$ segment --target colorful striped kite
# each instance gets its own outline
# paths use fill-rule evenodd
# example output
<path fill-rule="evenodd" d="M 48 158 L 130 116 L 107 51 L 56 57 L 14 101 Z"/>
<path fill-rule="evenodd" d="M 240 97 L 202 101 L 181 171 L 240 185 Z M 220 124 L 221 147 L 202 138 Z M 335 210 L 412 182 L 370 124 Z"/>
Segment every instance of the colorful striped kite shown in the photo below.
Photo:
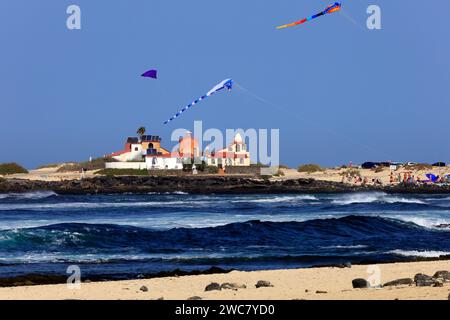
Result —
<path fill-rule="evenodd" d="M 341 5 L 339 2 L 335 2 L 334 4 L 327 7 L 327 9 L 317 14 L 299 21 L 294 22 L 289 24 L 281 25 L 283 26 L 278 26 L 277 29 L 282 29 L 290 27 L 299 25 L 316 18 L 324 15 L 333 13 L 341 10 Z"/>
<path fill-rule="evenodd" d="M 196 104 L 210 96 L 221 90 L 226 89 L 230 92 L 233 86 L 233 80 L 231 79 L 228 79 L 224 80 L 213 88 L 205 95 L 194 101 L 190 104 L 186 106 L 177 113 L 172 117 L 163 123 L 166 124 L 172 121 L 178 117 L 184 112 Z"/>

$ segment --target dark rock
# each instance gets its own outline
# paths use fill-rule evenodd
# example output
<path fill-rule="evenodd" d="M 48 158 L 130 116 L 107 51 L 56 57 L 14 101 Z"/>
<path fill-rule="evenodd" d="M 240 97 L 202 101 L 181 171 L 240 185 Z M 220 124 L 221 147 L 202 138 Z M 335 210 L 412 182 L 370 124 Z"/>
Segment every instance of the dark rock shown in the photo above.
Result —
<path fill-rule="evenodd" d="M 448 271 L 438 271 L 434 274 L 433 278 L 446 280 L 450 280 L 450 272 Z"/>
<path fill-rule="evenodd" d="M 440 280 L 435 280 L 434 284 L 431 286 L 436 287 L 442 287 L 444 286 L 443 282 L 439 281 Z"/>
<path fill-rule="evenodd" d="M 399 279 L 388 282 L 383 285 L 383 287 L 392 286 L 409 285 L 410 285 L 414 284 L 414 280 L 410 278 L 401 278 L 403 279 Z"/>
<path fill-rule="evenodd" d="M 53 275 L 28 274 L 27 275 L 11 277 L 7 278 L 0 278 L 0 287 L 23 286 L 42 285 L 55 284 L 66 283 L 67 279 L 65 276 Z"/>
<path fill-rule="evenodd" d="M 156 300 L 160 301 L 164 300 L 164 297 L 160 297 Z"/>
<path fill-rule="evenodd" d="M 366 280 L 361 278 L 357 278 L 357 279 L 352 280 L 352 284 L 353 288 L 369 288 L 370 286 L 369 282 Z"/>
<path fill-rule="evenodd" d="M 247 286 L 243 284 L 231 283 L 224 283 L 221 285 L 221 289 L 227 289 L 232 290 L 245 289 L 246 287 Z"/>
<path fill-rule="evenodd" d="M 449 293 L 448 300 L 450 300 L 450 295 Z"/>
<path fill-rule="evenodd" d="M 145 286 L 141 286 L 140 289 L 140 291 L 144 292 L 148 292 L 148 288 Z"/>
<path fill-rule="evenodd" d="M 265 287 L 273 287 L 273 286 L 269 281 L 261 280 L 259 281 L 258 281 L 256 285 L 255 284 L 256 288 Z"/>
<path fill-rule="evenodd" d="M 191 297 L 190 297 L 186 300 L 202 300 L 202 298 L 198 296 L 193 296 Z"/>
<path fill-rule="evenodd" d="M 316 293 L 317 294 L 325 294 L 328 292 L 326 291 L 317 290 Z"/>
<path fill-rule="evenodd" d="M 334 193 L 368 191 L 384 191 L 390 193 L 450 193 L 450 185 L 445 186 L 433 185 L 414 185 L 402 184 L 395 186 L 378 187 L 360 186 L 354 186 L 336 182 L 321 181 L 310 179 L 271 180 L 249 175 L 243 176 L 195 176 L 189 175 L 171 176 L 161 171 L 161 175 L 145 176 L 98 176 L 81 180 L 61 181 L 37 181 L 14 179 L 0 179 L 0 193 L 23 192 L 42 190 L 51 190 L 59 194 L 83 194 L 136 193 L 144 194 L 150 192 L 170 192 L 181 191 L 196 194 L 209 194 L 216 193 L 229 194 L 256 193 L 260 194 L 277 193 Z"/>
<path fill-rule="evenodd" d="M 432 286 L 435 282 L 435 280 L 430 276 L 424 274 L 418 273 L 420 274 L 416 274 L 414 278 L 414 282 L 416 283 L 416 286 L 421 286 L 419 287 L 426 286 Z"/>
<path fill-rule="evenodd" d="M 221 290 L 221 285 L 218 283 L 211 283 L 205 287 L 205 291 Z"/>
<path fill-rule="evenodd" d="M 157 273 L 147 274 L 143 275 L 144 278 L 154 278 L 169 277 L 173 277 L 191 275 L 215 274 L 216 274 L 233 272 L 233 269 L 224 269 L 217 267 L 211 267 L 211 268 L 204 270 L 200 270 L 184 271 L 180 269 L 175 269 L 171 271 L 162 271 Z"/>

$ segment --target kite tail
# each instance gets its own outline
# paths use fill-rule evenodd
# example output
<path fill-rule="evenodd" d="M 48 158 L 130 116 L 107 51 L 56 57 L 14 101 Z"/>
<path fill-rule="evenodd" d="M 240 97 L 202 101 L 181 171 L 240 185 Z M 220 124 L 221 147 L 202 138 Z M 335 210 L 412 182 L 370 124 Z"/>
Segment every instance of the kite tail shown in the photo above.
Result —
<path fill-rule="evenodd" d="M 179 117 L 179 116 L 190 108 L 197 104 L 208 97 L 214 94 L 216 92 L 211 92 L 211 93 L 204 95 L 186 106 L 169 119 L 164 122 L 163 124 L 167 124 L 172 121 Z"/>
<path fill-rule="evenodd" d="M 308 18 L 304 18 L 306 19 L 302 19 L 302 20 L 287 24 L 276 27 L 276 29 L 282 29 L 291 27 L 302 24 L 308 21 Z"/>
<path fill-rule="evenodd" d="M 214 94 L 226 88 L 229 92 L 232 89 L 233 85 L 233 80 L 231 79 L 226 79 L 217 85 L 207 93 L 198 99 L 189 104 L 182 109 L 172 117 L 164 122 L 164 124 L 166 124 L 172 121 L 178 117 L 183 113 L 201 101 Z"/>

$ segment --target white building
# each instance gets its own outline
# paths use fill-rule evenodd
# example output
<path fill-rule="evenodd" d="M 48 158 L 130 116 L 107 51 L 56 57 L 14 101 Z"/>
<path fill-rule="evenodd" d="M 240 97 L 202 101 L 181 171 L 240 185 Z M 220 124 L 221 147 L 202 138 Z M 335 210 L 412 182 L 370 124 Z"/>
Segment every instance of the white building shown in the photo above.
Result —
<path fill-rule="evenodd" d="M 180 170 L 183 169 L 183 165 L 182 160 L 181 158 L 174 155 L 147 155 L 146 158 L 146 166 L 147 170 L 160 169 Z"/>
<path fill-rule="evenodd" d="M 220 167 L 233 166 L 250 166 L 250 155 L 247 149 L 247 146 L 243 140 L 241 134 L 237 133 L 233 141 L 227 148 L 214 152 L 205 154 L 205 160 L 208 165 L 216 166 Z"/>
<path fill-rule="evenodd" d="M 128 138 L 124 150 L 110 154 L 110 157 L 117 162 L 107 162 L 104 168 L 111 169 L 126 169 L 153 170 L 158 169 L 183 170 L 183 160 L 201 157 L 206 164 L 212 166 L 216 166 L 220 168 L 224 168 L 228 166 L 250 166 L 250 155 L 244 142 L 241 135 L 238 132 L 232 142 L 227 148 L 211 153 L 206 152 L 202 155 L 199 149 L 197 140 L 188 133 L 184 138 L 180 139 L 177 151 L 172 153 L 160 146 L 161 140 L 159 136 L 145 136 L 140 140 L 134 137 Z"/>

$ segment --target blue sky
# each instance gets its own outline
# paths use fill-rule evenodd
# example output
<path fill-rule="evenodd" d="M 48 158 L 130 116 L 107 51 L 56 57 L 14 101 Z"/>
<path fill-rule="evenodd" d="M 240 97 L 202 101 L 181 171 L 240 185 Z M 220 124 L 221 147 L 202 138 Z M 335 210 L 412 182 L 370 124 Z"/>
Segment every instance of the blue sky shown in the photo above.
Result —
<path fill-rule="evenodd" d="M 138 0 L 132 1 L 44 0 L 40 1 L 4 0 L 0 2 L 0 144 L 0 162 L 16 161 L 30 168 L 44 163 L 87 159 L 121 149 L 126 136 L 133 135 L 139 126 L 146 125 L 148 133 L 161 135 L 167 147 L 171 147 L 170 134 L 174 128 L 192 128 L 194 120 L 203 120 L 204 128 L 279 128 L 281 162 L 293 166 L 303 163 L 331 165 L 370 160 L 417 161 L 450 161 L 450 89 L 449 1 L 354 0 L 342 2 L 346 16 L 339 13 L 326 16 L 296 28 L 275 31 L 275 26 L 297 20 L 324 9 L 331 0 L 278 1 L 242 0 L 215 1 L 207 0 Z M 164 127 L 161 123 L 191 100 L 203 94 L 220 81 L 228 77 L 276 106 L 266 104 L 239 89 L 229 94 L 219 94 L 192 109 L 170 125 Z M 368 4 L 378 4 L 382 11 L 382 31 L 372 31 L 365 28 Z M 82 13 L 82 30 L 69 31 L 66 27 L 66 7 L 71 4 L 80 5 Z M 142 72 L 153 67 L 159 70 L 159 81 L 139 78 Z"/>

